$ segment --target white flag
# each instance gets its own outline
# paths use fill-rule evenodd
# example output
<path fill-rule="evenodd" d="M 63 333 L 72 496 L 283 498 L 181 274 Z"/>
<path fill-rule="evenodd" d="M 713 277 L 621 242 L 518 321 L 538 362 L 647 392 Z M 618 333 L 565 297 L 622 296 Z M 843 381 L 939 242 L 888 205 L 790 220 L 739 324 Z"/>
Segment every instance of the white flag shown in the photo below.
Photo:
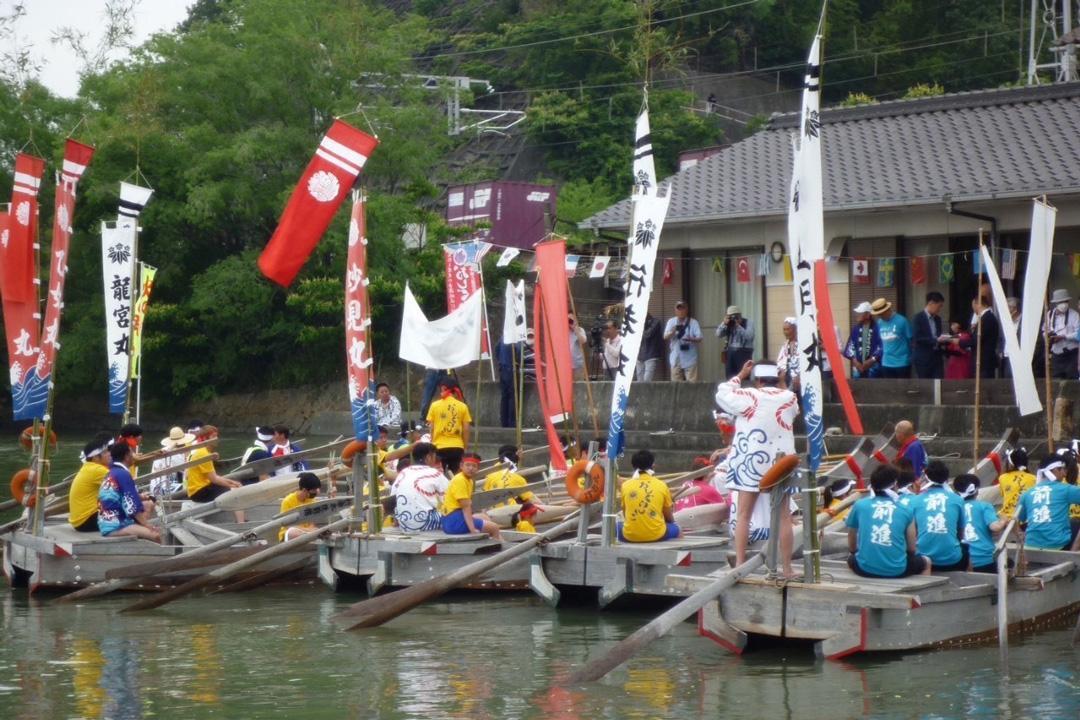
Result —
<path fill-rule="evenodd" d="M 634 178 L 634 195 L 648 194 L 656 195 L 656 174 L 654 162 L 649 120 L 647 107 L 639 115 L 636 120 L 634 153 L 632 169 Z"/>
<path fill-rule="evenodd" d="M 119 212 L 119 217 L 126 217 L 137 218 L 151 197 L 153 190 L 129 183 L 121 182 Z"/>
<path fill-rule="evenodd" d="M 403 316 L 399 348 L 399 357 L 431 369 L 448 369 L 460 367 L 479 359 L 482 329 L 483 292 L 474 292 L 451 313 L 434 321 L 428 321 L 407 284 L 405 290 Z"/>
<path fill-rule="evenodd" d="M 591 266 L 589 276 L 592 279 L 604 277 L 610 263 L 610 256 L 596 256 Z"/>
<path fill-rule="evenodd" d="M 496 263 L 497 267 L 504 267 L 508 265 L 520 254 L 520 249 L 509 247 L 504 249 Z"/>
<path fill-rule="evenodd" d="M 107 359 L 110 413 L 123 414 L 126 408 L 129 372 L 129 354 L 132 317 L 134 262 L 134 247 L 136 235 L 136 220 L 122 216 L 113 228 L 102 222 L 102 258 L 107 348 Z"/>
<path fill-rule="evenodd" d="M 1042 407 L 1035 382 L 1030 356 L 1023 356 L 1013 319 L 1008 312 L 1002 312 L 998 317 L 1005 343 L 1005 349 L 1009 358 L 1017 358 L 1018 362 L 1011 362 L 1015 398 L 1021 416 L 1040 412 Z M 984 268 L 994 296 L 995 306 L 999 308 L 1007 308 L 1004 291 L 988 247 L 983 244 L 982 251 Z"/>
<path fill-rule="evenodd" d="M 525 292 L 525 280 L 520 280 L 516 286 L 507 279 L 505 293 L 505 309 L 502 340 L 504 344 L 513 344 L 525 341 L 527 332 L 526 319 Z"/>
<path fill-rule="evenodd" d="M 1010 353 L 1010 358 L 1019 357 L 1019 363 L 1013 362 L 1013 365 L 1031 362 L 1039 336 L 1050 269 L 1056 220 L 1056 209 L 1035 199 L 1033 209 L 1029 251 L 1023 292 L 1020 348 L 1022 355 L 1014 356 Z"/>

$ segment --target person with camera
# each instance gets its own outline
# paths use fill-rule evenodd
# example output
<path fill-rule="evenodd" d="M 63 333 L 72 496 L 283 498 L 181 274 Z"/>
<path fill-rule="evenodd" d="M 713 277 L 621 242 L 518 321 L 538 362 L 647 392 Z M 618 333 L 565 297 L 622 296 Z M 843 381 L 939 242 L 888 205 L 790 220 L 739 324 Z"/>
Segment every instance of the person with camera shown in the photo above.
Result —
<path fill-rule="evenodd" d="M 604 323 L 602 334 L 602 348 L 606 379 L 613 381 L 620 365 L 622 346 L 622 337 L 615 321 L 609 320 Z"/>
<path fill-rule="evenodd" d="M 717 327 L 716 336 L 722 340 L 727 340 L 725 366 L 727 380 L 738 374 L 746 361 L 752 359 L 754 342 L 754 327 L 751 320 L 742 316 L 740 308 L 734 304 L 727 308 L 726 315 L 721 325 Z"/>
<path fill-rule="evenodd" d="M 570 314 L 568 318 L 570 337 L 570 350 L 572 365 L 573 381 L 579 381 L 584 380 L 587 371 L 586 366 L 586 353 L 588 349 L 588 336 L 585 330 L 578 324 L 574 315 Z"/>
<path fill-rule="evenodd" d="M 679 300 L 675 306 L 675 316 L 669 319 L 665 327 L 664 338 L 669 344 L 669 362 L 671 369 L 671 380 L 676 381 L 696 382 L 698 378 L 698 345 L 702 340 L 701 328 L 697 320 L 690 317 L 687 301 Z"/>

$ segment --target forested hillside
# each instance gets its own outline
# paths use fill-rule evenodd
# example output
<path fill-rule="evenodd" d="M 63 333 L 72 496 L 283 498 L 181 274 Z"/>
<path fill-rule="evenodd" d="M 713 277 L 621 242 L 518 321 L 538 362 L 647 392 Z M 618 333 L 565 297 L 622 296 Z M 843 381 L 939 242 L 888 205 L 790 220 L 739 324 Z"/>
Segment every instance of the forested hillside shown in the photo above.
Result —
<path fill-rule="evenodd" d="M 57 380 L 62 392 L 105 394 L 105 363 L 98 224 L 116 215 L 117 182 L 140 173 L 156 192 L 142 217 L 142 258 L 160 269 L 147 324 L 145 396 L 162 403 L 236 389 L 292 385 L 343 378 L 340 281 L 344 266 L 345 214 L 338 218 L 294 287 L 285 293 L 259 277 L 254 261 L 317 142 L 334 115 L 378 134 L 381 143 L 365 170 L 369 204 L 370 259 L 377 359 L 391 363 L 396 356 L 399 297 L 407 277 L 427 308 L 438 313 L 443 291 L 439 243 L 454 236 L 438 217 L 445 183 L 480 179 L 483 168 L 453 170 L 447 159 L 476 137 L 446 134 L 445 86 L 426 87 L 415 75 L 466 76 L 488 80 L 493 91 L 477 86 L 465 102 L 477 108 L 524 102 L 527 120 L 515 129 L 543 166 L 533 179 L 560 183 L 560 217 L 577 221 L 626 194 L 633 118 L 642 103 L 642 81 L 649 76 L 653 137 L 662 174 L 672 173 L 679 151 L 730 140 L 695 90 L 733 78 L 760 77 L 782 92 L 801 82 L 802 64 L 820 12 L 818 0 L 577 0 L 429 0 L 373 2 L 358 0 L 197 0 L 180 28 L 154 37 L 121 63 L 87 67 L 78 99 L 53 98 L 36 80 L 16 48 L 2 58 L 0 86 L 0 197 L 10 196 L 13 154 L 23 147 L 58 163 L 68 132 L 99 149 L 83 184 L 76 218 Z M 825 50 L 825 100 L 836 103 L 861 92 L 865 100 L 899 98 L 917 85 L 957 91 L 1018 81 L 1025 19 L 1018 1 L 833 0 L 829 5 Z M 429 246 L 406 253 L 399 238 L 405 223 L 427 223 Z M 0 39 L 10 46 L 17 17 L 0 18 Z M 44 241 L 51 226 L 52 188 L 42 202 Z"/>

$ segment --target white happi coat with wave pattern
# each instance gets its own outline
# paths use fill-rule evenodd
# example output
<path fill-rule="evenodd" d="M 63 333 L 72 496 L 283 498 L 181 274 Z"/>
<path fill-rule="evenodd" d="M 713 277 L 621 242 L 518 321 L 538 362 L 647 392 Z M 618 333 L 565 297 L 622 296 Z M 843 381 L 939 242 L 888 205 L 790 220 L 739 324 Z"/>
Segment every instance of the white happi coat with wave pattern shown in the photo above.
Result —
<path fill-rule="evenodd" d="M 425 465 L 410 465 L 400 472 L 391 487 L 390 493 L 396 500 L 394 516 L 400 529 L 410 532 L 437 530 L 441 528 L 441 517 L 439 509 L 449 482 L 443 473 L 436 469 Z"/>
<path fill-rule="evenodd" d="M 729 381 L 719 384 L 715 399 L 720 408 L 735 417 L 735 430 L 728 458 L 727 486 L 730 490 L 757 492 L 762 476 L 782 455 L 795 453 L 793 422 L 799 411 L 797 398 L 792 391 L 769 387 L 743 387 L 737 375 Z"/>

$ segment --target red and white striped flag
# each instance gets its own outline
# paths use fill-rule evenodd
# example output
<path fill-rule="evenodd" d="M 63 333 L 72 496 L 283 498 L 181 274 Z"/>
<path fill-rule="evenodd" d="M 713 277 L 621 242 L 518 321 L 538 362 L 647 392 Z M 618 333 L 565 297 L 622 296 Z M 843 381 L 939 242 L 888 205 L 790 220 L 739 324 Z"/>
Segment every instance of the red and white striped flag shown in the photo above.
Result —
<path fill-rule="evenodd" d="M 339 120 L 335 120 L 300 179 L 282 215 L 277 228 L 258 261 L 259 268 L 267 278 L 283 286 L 290 285 L 325 232 L 366 162 L 378 143 L 377 139 Z"/>

